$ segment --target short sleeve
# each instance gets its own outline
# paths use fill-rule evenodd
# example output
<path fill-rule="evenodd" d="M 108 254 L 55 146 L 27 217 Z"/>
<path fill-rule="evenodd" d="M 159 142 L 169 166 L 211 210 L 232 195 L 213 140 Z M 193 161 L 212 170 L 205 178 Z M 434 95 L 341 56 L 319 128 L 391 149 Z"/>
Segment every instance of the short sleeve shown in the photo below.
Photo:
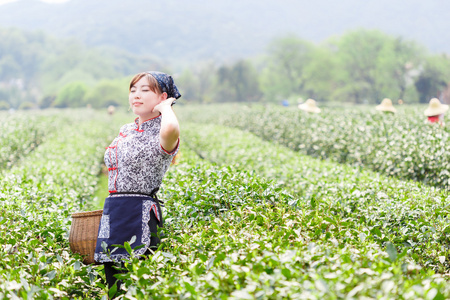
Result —
<path fill-rule="evenodd" d="M 178 138 L 177 144 L 174 150 L 170 152 L 163 148 L 163 147 L 160 143 L 160 153 L 164 155 L 162 156 L 168 157 L 172 157 L 176 155 L 179 149 L 180 142 L 180 138 Z"/>

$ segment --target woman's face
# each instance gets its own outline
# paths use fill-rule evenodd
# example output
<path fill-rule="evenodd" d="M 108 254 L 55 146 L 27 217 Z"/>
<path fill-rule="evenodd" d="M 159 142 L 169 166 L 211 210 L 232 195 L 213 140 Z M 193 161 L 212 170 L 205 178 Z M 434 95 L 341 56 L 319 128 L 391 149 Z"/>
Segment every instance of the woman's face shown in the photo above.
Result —
<path fill-rule="evenodd" d="M 163 94 L 158 94 L 154 92 L 150 89 L 148 80 L 146 76 L 144 76 L 134 85 L 131 88 L 129 94 L 129 103 L 134 113 L 140 117 L 144 119 L 148 119 L 154 117 L 160 113 L 153 113 L 153 108 L 163 100 Z"/>

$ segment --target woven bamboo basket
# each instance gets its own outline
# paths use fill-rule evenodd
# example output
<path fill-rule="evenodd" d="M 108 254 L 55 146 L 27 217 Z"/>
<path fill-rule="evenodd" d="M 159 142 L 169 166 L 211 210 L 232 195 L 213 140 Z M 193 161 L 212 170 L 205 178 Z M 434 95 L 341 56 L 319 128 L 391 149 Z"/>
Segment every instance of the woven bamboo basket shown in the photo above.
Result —
<path fill-rule="evenodd" d="M 98 232 L 100 222 L 103 210 L 95 210 L 97 211 L 81 212 L 72 214 L 72 222 L 70 230 L 69 239 L 70 248 L 72 252 L 82 254 L 84 257 L 83 263 L 88 264 L 94 264 L 94 256 Z"/>

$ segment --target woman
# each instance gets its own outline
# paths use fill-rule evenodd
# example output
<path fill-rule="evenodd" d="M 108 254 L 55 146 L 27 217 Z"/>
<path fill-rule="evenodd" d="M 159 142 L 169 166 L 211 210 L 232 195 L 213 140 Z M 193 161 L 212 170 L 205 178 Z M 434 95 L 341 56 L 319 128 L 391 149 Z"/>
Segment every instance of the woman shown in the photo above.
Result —
<path fill-rule="evenodd" d="M 138 116 L 134 122 L 122 126 L 118 135 L 106 150 L 104 159 L 109 172 L 109 196 L 105 200 L 103 214 L 101 219 L 94 258 L 96 262 L 105 264 L 105 275 L 110 289 L 116 281 L 114 275 L 118 273 L 114 266 L 129 256 L 125 249 L 119 247 L 113 252 L 114 246 L 136 238 L 131 247 L 143 246 L 133 252 L 138 255 L 150 254 L 150 249 L 155 249 L 160 241 L 158 234 L 158 227 L 162 227 L 163 223 L 162 214 L 159 201 L 156 195 L 165 174 L 173 158 L 177 153 L 179 145 L 179 123 L 171 106 L 181 95 L 175 85 L 171 76 L 164 73 L 151 71 L 137 74 L 132 79 L 129 86 L 129 104 L 133 112 Z"/>

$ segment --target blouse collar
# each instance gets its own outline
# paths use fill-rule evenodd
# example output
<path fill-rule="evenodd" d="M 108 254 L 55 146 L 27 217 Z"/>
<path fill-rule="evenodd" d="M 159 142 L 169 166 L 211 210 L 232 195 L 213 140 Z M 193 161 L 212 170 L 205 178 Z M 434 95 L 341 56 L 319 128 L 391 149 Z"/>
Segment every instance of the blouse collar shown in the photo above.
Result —
<path fill-rule="evenodd" d="M 137 117 L 134 121 L 134 122 L 136 126 L 136 130 L 141 131 L 143 131 L 152 127 L 153 125 L 154 124 L 160 120 L 161 114 L 160 115 L 144 121 L 140 126 L 139 123 L 139 117 Z"/>

